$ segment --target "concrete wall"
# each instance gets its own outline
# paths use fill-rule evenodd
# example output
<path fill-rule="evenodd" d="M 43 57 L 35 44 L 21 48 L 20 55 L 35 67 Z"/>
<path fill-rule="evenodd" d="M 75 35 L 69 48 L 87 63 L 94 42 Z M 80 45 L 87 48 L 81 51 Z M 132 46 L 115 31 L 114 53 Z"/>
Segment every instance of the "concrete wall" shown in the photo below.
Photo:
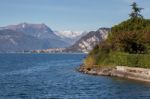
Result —
<path fill-rule="evenodd" d="M 93 68 L 89 70 L 86 68 L 83 67 L 85 66 L 81 66 L 79 69 L 79 71 L 87 74 L 98 75 L 109 76 L 113 76 L 118 77 L 127 78 L 135 80 L 150 82 L 150 69 L 140 68 L 133 67 L 121 66 L 116 66 L 116 68 L 110 68 L 112 67 L 108 68 L 109 67 L 105 68 Z"/>
<path fill-rule="evenodd" d="M 118 66 L 115 68 L 119 71 L 129 72 L 133 73 L 137 73 L 140 74 L 138 73 L 145 75 L 150 76 L 150 69 L 140 68 L 132 67 L 122 66 Z"/>
<path fill-rule="evenodd" d="M 122 66 L 118 66 L 116 67 L 116 71 L 115 75 L 119 75 L 121 77 L 129 78 L 137 80 L 148 81 L 150 81 L 150 69 L 141 68 L 131 67 Z"/>

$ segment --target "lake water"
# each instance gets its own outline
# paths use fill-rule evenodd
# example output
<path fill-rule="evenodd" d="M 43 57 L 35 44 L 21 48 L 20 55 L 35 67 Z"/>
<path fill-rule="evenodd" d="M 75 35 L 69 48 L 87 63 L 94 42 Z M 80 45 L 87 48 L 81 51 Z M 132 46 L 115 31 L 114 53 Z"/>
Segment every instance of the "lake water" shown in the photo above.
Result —
<path fill-rule="evenodd" d="M 0 99 L 150 99 L 150 84 L 129 80 L 125 80 L 117 78 L 106 77 L 100 76 L 95 76 L 83 74 L 76 71 L 76 69 L 82 62 L 82 61 L 86 55 L 82 54 L 0 54 Z"/>

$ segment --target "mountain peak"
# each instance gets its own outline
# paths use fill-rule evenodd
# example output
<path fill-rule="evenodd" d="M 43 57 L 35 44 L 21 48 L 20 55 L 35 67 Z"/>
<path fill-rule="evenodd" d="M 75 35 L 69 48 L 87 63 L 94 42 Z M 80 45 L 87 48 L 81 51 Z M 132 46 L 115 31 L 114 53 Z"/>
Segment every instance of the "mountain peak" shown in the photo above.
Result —
<path fill-rule="evenodd" d="M 57 33 L 55 34 L 63 38 L 76 38 L 81 36 L 87 33 L 88 32 L 82 31 L 76 31 L 67 30 L 63 31 L 58 31 L 54 32 Z"/>
<path fill-rule="evenodd" d="M 25 28 L 27 25 L 28 24 L 24 22 L 24 23 L 17 24 L 19 25 L 23 28 Z"/>
<path fill-rule="evenodd" d="M 28 27 L 41 28 L 48 28 L 48 26 L 43 23 L 39 24 L 32 24 L 24 22 L 17 25 L 14 25 L 14 26 L 23 28 Z"/>

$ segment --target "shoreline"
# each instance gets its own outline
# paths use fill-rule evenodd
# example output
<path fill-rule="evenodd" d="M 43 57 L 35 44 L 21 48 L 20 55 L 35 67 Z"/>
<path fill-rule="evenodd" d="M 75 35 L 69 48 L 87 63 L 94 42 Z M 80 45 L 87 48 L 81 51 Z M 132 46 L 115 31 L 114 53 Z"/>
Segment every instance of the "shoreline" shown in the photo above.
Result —
<path fill-rule="evenodd" d="M 78 71 L 83 73 L 92 75 L 105 76 L 116 77 L 128 79 L 139 81 L 145 82 L 149 82 L 150 84 L 150 69 L 140 68 L 133 67 L 121 66 L 117 66 L 113 68 L 114 67 L 108 67 L 94 68 L 88 69 L 90 68 L 85 68 L 85 66 L 81 65 L 78 69 Z"/>

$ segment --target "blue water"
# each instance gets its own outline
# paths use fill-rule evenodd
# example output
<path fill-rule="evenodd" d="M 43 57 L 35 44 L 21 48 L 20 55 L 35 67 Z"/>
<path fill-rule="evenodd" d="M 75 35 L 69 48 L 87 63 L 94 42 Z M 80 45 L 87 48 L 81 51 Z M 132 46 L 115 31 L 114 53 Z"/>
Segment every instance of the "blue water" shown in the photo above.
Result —
<path fill-rule="evenodd" d="M 106 77 L 100 76 L 93 76 L 80 73 L 76 71 L 76 68 L 81 64 L 83 59 L 86 55 L 82 54 L 0 54 L 0 99 L 150 99 L 150 84 L 146 83 L 138 82 L 130 80 L 125 80 L 117 78 Z"/>

